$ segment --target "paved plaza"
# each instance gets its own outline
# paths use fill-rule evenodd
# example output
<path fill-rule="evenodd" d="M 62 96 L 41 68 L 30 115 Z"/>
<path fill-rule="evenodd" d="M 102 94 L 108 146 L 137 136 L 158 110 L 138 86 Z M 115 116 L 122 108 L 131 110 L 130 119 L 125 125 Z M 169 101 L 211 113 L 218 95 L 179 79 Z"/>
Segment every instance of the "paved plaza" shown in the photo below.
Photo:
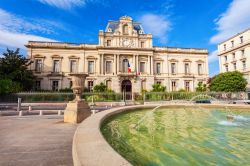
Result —
<path fill-rule="evenodd" d="M 77 126 L 78 125 L 63 123 L 63 116 L 53 115 L 55 116 L 39 116 L 9 117 L 0 117 L 0 165 L 3 166 L 54 166 L 58 165 L 63 166 L 68 166 L 73 165 L 72 154 L 72 142 L 74 133 Z"/>

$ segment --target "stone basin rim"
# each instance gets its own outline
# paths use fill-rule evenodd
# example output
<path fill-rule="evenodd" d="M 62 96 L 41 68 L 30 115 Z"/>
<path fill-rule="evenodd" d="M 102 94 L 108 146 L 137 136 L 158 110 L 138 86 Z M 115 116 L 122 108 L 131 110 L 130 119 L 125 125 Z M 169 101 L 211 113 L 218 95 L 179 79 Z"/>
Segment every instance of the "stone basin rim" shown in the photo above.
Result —
<path fill-rule="evenodd" d="M 122 112 L 135 109 L 146 108 L 154 108 L 160 104 L 153 104 L 151 105 L 146 105 L 126 106 L 117 108 L 113 108 L 93 115 L 84 120 L 77 128 L 73 138 L 72 153 L 73 158 L 74 166 L 101 166 L 105 165 L 114 166 L 133 166 L 129 162 L 113 149 L 109 144 L 101 133 L 100 128 L 104 120 L 108 118 L 113 115 L 118 114 Z M 250 109 L 250 105 L 228 104 L 198 104 L 201 106 L 208 108 L 219 107 L 236 108 L 240 109 L 242 108 L 246 108 Z M 191 104 L 164 104 L 163 107 L 181 107 L 179 106 L 192 107 L 196 105 Z"/>

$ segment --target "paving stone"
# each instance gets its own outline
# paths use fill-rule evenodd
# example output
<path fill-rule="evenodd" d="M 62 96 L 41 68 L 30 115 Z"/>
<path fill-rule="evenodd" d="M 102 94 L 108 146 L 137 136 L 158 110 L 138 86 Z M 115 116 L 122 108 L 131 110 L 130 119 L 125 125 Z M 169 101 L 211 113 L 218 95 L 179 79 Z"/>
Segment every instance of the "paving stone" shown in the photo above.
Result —
<path fill-rule="evenodd" d="M 3 166 L 69 166 L 73 165 L 72 154 L 72 142 L 74 133 L 77 126 L 78 125 L 63 123 L 63 116 L 57 116 L 54 115 L 50 116 L 43 116 L 9 117 L 0 117 L 0 165 Z"/>

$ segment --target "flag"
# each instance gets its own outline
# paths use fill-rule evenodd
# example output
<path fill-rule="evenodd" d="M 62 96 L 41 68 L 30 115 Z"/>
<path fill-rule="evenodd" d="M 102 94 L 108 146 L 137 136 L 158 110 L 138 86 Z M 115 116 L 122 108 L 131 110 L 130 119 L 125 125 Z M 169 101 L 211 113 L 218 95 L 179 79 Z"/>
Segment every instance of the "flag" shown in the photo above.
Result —
<path fill-rule="evenodd" d="M 131 71 L 131 67 L 128 61 L 128 73 L 132 72 Z"/>

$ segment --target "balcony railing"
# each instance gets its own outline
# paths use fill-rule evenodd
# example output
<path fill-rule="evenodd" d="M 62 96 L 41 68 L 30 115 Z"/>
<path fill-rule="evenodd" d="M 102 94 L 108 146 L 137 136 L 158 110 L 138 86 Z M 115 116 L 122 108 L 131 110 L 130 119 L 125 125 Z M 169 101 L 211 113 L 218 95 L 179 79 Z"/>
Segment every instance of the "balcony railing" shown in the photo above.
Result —
<path fill-rule="evenodd" d="M 118 74 L 116 75 L 121 76 L 135 76 L 136 74 L 136 72 L 118 72 Z"/>

